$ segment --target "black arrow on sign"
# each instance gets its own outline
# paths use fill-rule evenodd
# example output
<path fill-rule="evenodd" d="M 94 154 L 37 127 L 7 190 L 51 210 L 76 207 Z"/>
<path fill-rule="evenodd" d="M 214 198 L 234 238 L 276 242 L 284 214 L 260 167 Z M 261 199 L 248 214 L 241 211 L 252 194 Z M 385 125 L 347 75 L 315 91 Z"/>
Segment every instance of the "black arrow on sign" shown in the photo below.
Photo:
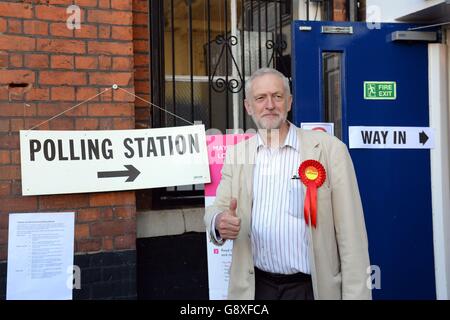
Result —
<path fill-rule="evenodd" d="M 127 182 L 133 182 L 137 177 L 140 173 L 140 171 L 136 169 L 133 165 L 123 165 L 128 169 L 124 171 L 108 171 L 98 172 L 98 178 L 103 178 L 124 177 L 128 177 L 126 181 Z"/>
<path fill-rule="evenodd" d="M 419 133 L 419 142 L 423 144 L 424 145 L 427 141 L 429 138 L 424 131 L 423 131 Z"/>

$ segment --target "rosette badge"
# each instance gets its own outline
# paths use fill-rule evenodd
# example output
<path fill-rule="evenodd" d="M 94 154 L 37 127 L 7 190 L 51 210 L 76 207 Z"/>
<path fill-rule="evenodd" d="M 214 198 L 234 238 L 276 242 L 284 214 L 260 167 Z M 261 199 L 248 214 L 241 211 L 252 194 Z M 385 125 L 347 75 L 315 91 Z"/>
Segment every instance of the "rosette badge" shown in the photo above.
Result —
<path fill-rule="evenodd" d="M 315 160 L 304 160 L 301 164 L 298 170 L 299 175 L 301 180 L 306 187 L 306 191 L 304 207 L 304 216 L 305 220 L 308 225 L 310 224 L 310 216 L 311 218 L 311 225 L 316 228 L 317 220 L 317 189 L 322 186 L 326 179 L 326 172 L 322 164 Z"/>

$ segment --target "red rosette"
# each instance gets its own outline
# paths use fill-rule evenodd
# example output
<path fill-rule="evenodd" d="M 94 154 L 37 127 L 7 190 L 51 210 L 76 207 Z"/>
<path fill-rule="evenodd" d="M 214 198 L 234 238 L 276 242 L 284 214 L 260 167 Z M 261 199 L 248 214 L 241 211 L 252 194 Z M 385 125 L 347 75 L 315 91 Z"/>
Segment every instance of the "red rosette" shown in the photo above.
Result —
<path fill-rule="evenodd" d="M 326 173 L 325 169 L 321 163 L 315 160 L 304 160 L 301 164 L 298 170 L 299 175 L 301 180 L 306 187 L 306 192 L 304 206 L 304 215 L 306 223 L 310 225 L 309 221 L 310 221 L 309 217 L 311 216 L 311 225 L 316 227 L 317 223 L 317 188 L 322 186 L 326 179 Z"/>

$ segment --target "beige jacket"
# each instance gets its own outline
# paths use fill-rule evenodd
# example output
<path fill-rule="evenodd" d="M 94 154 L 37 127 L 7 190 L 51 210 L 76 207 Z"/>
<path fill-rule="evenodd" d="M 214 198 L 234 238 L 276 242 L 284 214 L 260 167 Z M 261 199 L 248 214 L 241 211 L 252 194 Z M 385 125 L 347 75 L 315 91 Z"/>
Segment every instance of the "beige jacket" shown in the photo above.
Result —
<path fill-rule="evenodd" d="M 368 281 L 370 286 L 368 244 L 362 206 L 354 170 L 346 145 L 336 138 L 322 132 L 297 129 L 300 144 L 302 161 L 309 159 L 317 160 L 324 166 L 327 175 L 325 183 L 318 189 L 317 203 L 317 228 L 310 228 L 310 248 L 309 252 L 314 294 L 315 299 L 371 299 L 371 291 L 367 286 Z M 205 224 L 209 231 L 214 215 L 228 208 L 231 197 L 237 198 L 237 216 L 241 218 L 241 228 L 238 238 L 234 241 L 228 293 L 228 299 L 255 299 L 255 281 L 253 257 L 251 247 L 251 223 L 253 172 L 255 160 L 257 141 L 255 136 L 228 149 L 221 179 L 214 204 L 206 209 Z M 216 243 L 214 236 L 210 235 L 211 240 Z"/>

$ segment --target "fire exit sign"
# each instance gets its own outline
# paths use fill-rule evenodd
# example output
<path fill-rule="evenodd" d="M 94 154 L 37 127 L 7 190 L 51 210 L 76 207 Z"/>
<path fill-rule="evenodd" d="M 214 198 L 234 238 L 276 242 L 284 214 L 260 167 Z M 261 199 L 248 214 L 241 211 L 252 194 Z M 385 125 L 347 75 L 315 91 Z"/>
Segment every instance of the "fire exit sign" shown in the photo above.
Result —
<path fill-rule="evenodd" d="M 369 100 L 396 100 L 396 81 L 364 81 L 364 99 Z"/>

